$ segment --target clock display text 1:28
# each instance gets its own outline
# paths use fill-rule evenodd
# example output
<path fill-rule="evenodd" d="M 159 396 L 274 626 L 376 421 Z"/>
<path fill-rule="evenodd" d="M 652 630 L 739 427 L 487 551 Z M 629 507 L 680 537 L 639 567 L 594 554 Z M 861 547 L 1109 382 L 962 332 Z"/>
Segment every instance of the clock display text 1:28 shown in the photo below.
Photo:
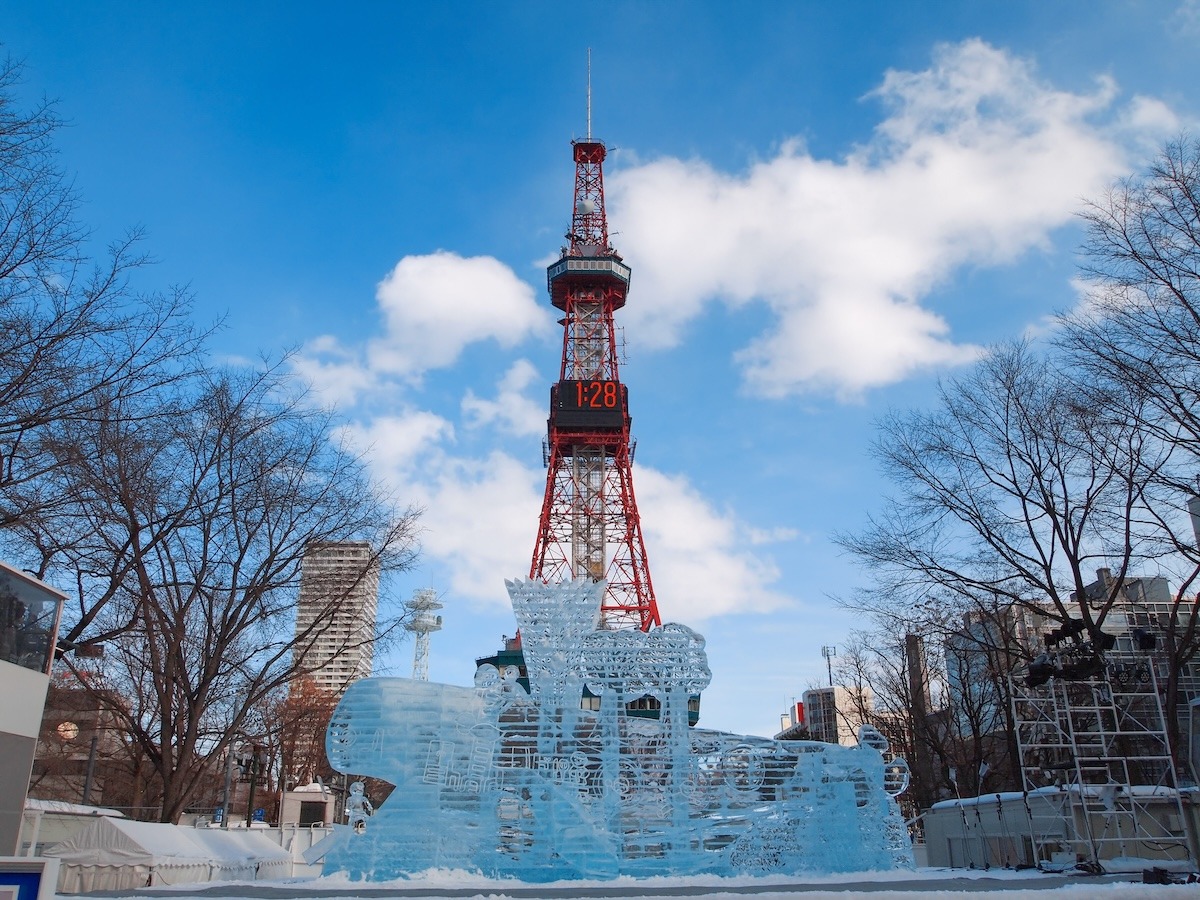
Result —
<path fill-rule="evenodd" d="M 557 385 L 555 403 L 556 424 L 560 427 L 585 427 L 618 428 L 624 423 L 625 399 L 625 387 L 617 380 L 584 379 L 560 381 Z"/>
<path fill-rule="evenodd" d="M 575 381 L 576 395 L 576 404 L 577 408 L 600 409 L 613 409 L 619 407 L 619 383 L 615 381 Z"/>

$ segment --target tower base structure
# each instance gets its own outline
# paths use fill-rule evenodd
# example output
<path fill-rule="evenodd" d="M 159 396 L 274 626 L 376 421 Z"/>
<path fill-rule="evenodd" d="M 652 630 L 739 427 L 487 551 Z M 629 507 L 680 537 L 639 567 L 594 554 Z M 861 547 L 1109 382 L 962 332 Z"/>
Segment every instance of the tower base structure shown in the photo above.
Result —
<path fill-rule="evenodd" d="M 604 583 L 579 578 L 554 585 L 534 580 L 508 582 L 528 674 L 528 691 L 519 682 L 515 665 L 480 665 L 472 688 L 396 678 L 370 678 L 351 684 L 332 717 L 327 737 L 328 758 L 339 771 L 389 780 L 397 787 L 360 834 L 341 827 L 325 849 L 324 872 L 344 872 L 356 880 L 389 880 L 440 867 L 532 882 L 626 876 L 815 874 L 913 867 L 911 845 L 894 797 L 908 785 L 905 761 L 888 757 L 886 739 L 866 725 L 855 748 L 813 742 L 779 741 L 688 727 L 688 700 L 711 680 L 702 636 L 682 625 L 668 624 L 647 632 L 599 629 Z M 661 713 L 655 720 L 628 714 L 629 699 L 648 696 L 657 699 Z M 594 709 L 580 708 L 585 687 L 599 701 Z"/>

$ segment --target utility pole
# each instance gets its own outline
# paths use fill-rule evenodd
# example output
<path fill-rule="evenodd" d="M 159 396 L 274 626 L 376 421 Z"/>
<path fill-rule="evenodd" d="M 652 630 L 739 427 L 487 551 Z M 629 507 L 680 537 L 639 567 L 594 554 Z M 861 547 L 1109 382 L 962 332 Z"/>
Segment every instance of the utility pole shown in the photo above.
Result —
<path fill-rule="evenodd" d="M 232 787 L 232 775 L 235 759 L 232 742 L 227 749 L 228 761 L 224 787 L 224 791 L 221 811 L 222 815 L 221 827 L 226 830 L 229 828 L 230 798 L 230 794 Z"/>
<path fill-rule="evenodd" d="M 89 805 L 94 776 L 96 756 L 98 743 L 98 734 L 93 734 L 91 738 L 82 801 L 82 805 L 86 806 Z"/>

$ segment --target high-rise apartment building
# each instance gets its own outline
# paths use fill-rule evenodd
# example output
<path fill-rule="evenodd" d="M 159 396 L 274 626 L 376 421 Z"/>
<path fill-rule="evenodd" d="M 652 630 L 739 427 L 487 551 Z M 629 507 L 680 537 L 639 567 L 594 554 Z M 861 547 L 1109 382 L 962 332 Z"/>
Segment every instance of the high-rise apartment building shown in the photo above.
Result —
<path fill-rule="evenodd" d="M 314 669 L 309 677 L 320 689 L 340 694 L 351 681 L 371 675 L 379 580 L 379 567 L 369 544 L 365 542 L 322 542 L 310 544 L 303 559 L 296 625 L 298 642 L 296 650 L 297 662 Z"/>

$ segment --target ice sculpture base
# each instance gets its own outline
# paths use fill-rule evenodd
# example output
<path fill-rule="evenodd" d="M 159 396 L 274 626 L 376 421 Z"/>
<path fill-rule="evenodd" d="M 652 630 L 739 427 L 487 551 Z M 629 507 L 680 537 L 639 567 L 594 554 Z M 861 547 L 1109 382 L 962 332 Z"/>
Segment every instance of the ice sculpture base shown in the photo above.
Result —
<path fill-rule="evenodd" d="M 325 857 L 325 873 L 344 872 L 354 879 L 389 880 L 436 868 L 459 869 L 530 882 L 632 876 L 836 873 L 912 867 L 911 850 L 899 812 L 885 785 L 894 783 L 903 761 L 885 764 L 886 743 L 875 731 L 855 749 L 814 742 L 782 742 L 687 727 L 687 701 L 710 681 L 702 637 L 681 625 L 668 625 L 650 632 L 595 630 L 603 584 L 580 582 L 552 585 L 508 582 L 523 643 L 531 693 L 516 684 L 517 671 L 482 666 L 472 688 L 394 678 L 370 678 L 351 685 L 333 715 L 327 738 L 328 757 L 339 771 L 382 778 L 397 786 L 360 835 L 343 829 Z M 625 705 L 647 695 L 660 701 L 659 720 L 627 716 Z M 579 708 L 584 685 L 600 700 L 598 711 Z"/>

